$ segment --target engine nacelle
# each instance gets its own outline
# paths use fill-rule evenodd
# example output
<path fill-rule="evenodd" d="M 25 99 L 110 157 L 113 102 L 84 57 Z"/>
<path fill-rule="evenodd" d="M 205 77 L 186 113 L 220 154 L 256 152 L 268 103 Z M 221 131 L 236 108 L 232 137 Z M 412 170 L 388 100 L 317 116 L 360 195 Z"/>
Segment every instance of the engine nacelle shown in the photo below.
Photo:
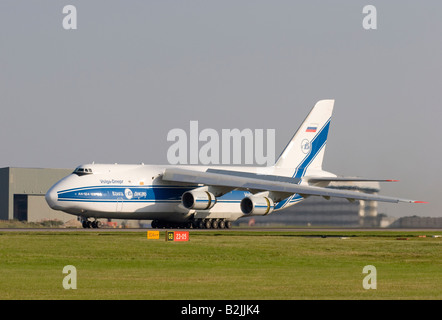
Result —
<path fill-rule="evenodd" d="M 267 197 L 261 196 L 249 196 L 244 198 L 243 198 L 240 204 L 241 209 L 244 214 L 251 215 L 266 215 L 272 212 L 274 208 L 274 203 L 272 199 Z"/>
<path fill-rule="evenodd" d="M 183 194 L 181 201 L 183 206 L 188 209 L 205 210 L 212 208 L 216 202 L 216 198 L 211 192 L 205 191 L 191 190 L 193 191 L 188 191 Z"/>

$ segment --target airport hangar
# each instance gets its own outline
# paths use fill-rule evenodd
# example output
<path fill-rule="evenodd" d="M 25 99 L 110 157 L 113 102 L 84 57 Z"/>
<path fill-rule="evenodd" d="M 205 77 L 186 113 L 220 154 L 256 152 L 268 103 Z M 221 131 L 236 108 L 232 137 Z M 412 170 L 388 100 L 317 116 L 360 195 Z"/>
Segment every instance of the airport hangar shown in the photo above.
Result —
<path fill-rule="evenodd" d="M 52 210 L 47 204 L 45 198 L 45 194 L 54 183 L 71 173 L 73 169 L 57 169 L 35 168 L 17 168 L 8 167 L 4 168 L 0 168 L 0 220 L 15 220 L 33 222 L 39 222 L 45 220 L 60 220 L 64 222 L 76 217 L 60 211 Z"/>
<path fill-rule="evenodd" d="M 77 218 L 61 211 L 52 210 L 45 201 L 45 194 L 53 184 L 71 173 L 74 169 L 32 168 L 19 168 L 7 167 L 0 169 L 0 220 L 14 220 L 32 222 L 39 222 L 47 220 L 58 220 L 64 223 Z M 312 198 L 279 212 L 263 217 L 256 217 L 258 222 L 298 225 L 304 225 L 308 224 L 317 225 L 375 226 L 379 226 L 377 207 L 377 202 L 371 201 L 356 201 L 352 203 L 344 199 L 337 199 L 325 200 L 320 197 L 312 197 Z M 331 188 L 341 188 L 372 193 L 379 193 L 379 183 L 353 183 L 349 185 L 331 184 Z M 146 225 L 147 221 L 132 221 L 128 224 L 133 227 Z M 241 219 L 237 222 L 246 222 L 246 219 Z"/>

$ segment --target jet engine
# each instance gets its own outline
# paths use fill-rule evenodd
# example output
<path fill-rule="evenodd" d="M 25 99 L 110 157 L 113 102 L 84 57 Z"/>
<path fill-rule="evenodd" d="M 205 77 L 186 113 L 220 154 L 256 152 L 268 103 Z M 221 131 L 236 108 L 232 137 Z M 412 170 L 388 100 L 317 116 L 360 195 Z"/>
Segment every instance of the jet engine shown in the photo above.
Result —
<path fill-rule="evenodd" d="M 196 190 L 192 190 L 184 193 L 181 200 L 183 206 L 188 209 L 205 210 L 212 208 L 216 202 L 216 197 L 211 193 L 207 191 Z"/>
<path fill-rule="evenodd" d="M 272 212 L 274 208 L 274 203 L 272 199 L 264 196 L 250 196 L 243 198 L 240 204 L 241 209 L 243 213 L 249 215 L 249 214 L 256 215 L 266 215 Z"/>

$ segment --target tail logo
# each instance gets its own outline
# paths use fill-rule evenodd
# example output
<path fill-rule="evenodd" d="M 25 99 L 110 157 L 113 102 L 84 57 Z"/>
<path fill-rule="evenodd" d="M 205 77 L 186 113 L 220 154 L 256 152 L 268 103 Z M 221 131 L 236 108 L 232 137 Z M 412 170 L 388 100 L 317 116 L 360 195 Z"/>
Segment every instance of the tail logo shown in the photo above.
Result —
<path fill-rule="evenodd" d="M 311 148 L 311 142 L 307 139 L 303 139 L 301 143 L 301 149 L 304 154 L 308 154 L 310 152 Z"/>

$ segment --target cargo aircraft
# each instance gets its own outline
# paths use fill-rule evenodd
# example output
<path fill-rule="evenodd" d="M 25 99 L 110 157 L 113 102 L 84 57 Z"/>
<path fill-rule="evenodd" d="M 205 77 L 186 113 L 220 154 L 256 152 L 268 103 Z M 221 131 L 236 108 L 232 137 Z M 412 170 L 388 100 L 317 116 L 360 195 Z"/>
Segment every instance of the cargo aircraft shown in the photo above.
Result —
<path fill-rule="evenodd" d="M 361 200 L 369 200 L 387 202 L 423 203 L 424 202 L 326 187 L 333 181 L 377 181 L 381 182 L 396 181 L 347 177 L 342 177 L 323 170 L 322 165 L 333 108 L 335 100 L 322 100 L 317 102 L 287 145 L 274 165 L 265 167 L 235 166 L 199 166 L 92 164 L 80 165 L 69 175 L 58 182 L 47 191 L 46 200 L 52 209 L 63 211 L 81 217 L 84 228 L 101 227 L 98 218 L 152 220 L 152 228 L 230 228 L 233 221 L 243 217 L 268 215 L 298 203 L 311 196 L 333 197 L 344 198 L 350 201 Z"/>

